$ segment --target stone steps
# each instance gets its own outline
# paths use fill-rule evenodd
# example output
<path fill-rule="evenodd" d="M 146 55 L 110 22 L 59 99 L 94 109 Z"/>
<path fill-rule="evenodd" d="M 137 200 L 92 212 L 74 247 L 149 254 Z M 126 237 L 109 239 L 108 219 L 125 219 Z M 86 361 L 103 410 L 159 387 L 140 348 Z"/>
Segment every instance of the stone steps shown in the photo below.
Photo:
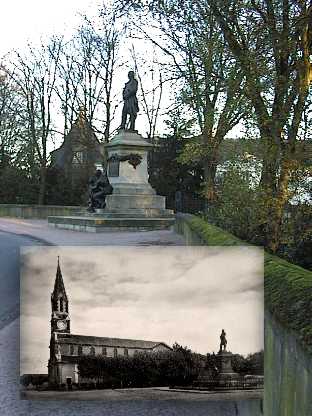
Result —
<path fill-rule="evenodd" d="M 103 218 L 101 217 L 110 218 L 172 218 L 174 215 L 174 211 L 168 209 L 146 208 L 139 209 L 128 209 L 127 211 L 109 210 L 105 209 L 103 210 L 99 210 L 100 212 L 91 213 L 87 211 L 82 211 L 76 214 L 78 216 L 93 218 Z"/>
<path fill-rule="evenodd" d="M 146 230 L 167 229 L 174 225 L 175 216 L 167 217 L 129 217 L 129 213 L 127 217 L 108 217 L 103 215 L 89 216 L 66 216 L 62 217 L 60 216 L 54 217 L 52 216 L 48 217 L 48 224 L 53 227 L 63 229 L 67 229 L 76 231 L 89 232 L 121 231 Z"/>

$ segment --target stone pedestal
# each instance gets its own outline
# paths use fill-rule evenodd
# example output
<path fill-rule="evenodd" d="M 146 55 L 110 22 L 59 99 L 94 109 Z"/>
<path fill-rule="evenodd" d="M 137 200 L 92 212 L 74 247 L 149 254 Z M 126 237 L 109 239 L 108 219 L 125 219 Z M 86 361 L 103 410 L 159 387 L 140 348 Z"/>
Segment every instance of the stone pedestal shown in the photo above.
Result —
<path fill-rule="evenodd" d="M 219 386 L 229 387 L 233 386 L 239 381 L 240 377 L 238 373 L 235 373 L 232 367 L 232 358 L 233 354 L 231 352 L 227 351 L 219 351 L 218 355 L 217 355 L 219 363 L 219 366 L 220 370 L 217 378 Z"/>
<path fill-rule="evenodd" d="M 113 188 L 113 194 L 106 197 L 106 207 L 103 211 L 92 214 L 85 212 L 79 216 L 71 217 L 48 217 L 49 225 L 59 228 L 73 229 L 79 231 L 99 232 L 109 230 L 147 230 L 168 228 L 174 224 L 174 212 L 165 208 L 165 197 L 157 195 L 155 191 L 148 182 L 147 155 L 153 146 L 135 131 L 119 130 L 115 137 L 105 146 L 108 154 L 108 165 L 107 172 L 108 178 Z"/>
<path fill-rule="evenodd" d="M 130 210 L 132 214 L 135 214 L 135 210 L 141 210 L 137 213 L 142 216 L 142 210 L 146 210 L 146 215 L 150 217 L 154 210 L 155 216 L 165 214 L 165 198 L 156 194 L 155 190 L 151 186 L 148 181 L 147 155 L 149 150 L 151 150 L 152 145 L 136 132 L 124 130 L 120 130 L 116 136 L 105 146 L 108 153 L 108 167 L 107 172 L 109 180 L 113 188 L 113 194 L 108 196 L 106 200 L 107 206 L 106 205 L 107 212 L 122 212 Z"/>
<path fill-rule="evenodd" d="M 233 353 L 226 351 L 219 351 L 217 357 L 219 364 L 219 371 L 217 375 L 213 375 L 212 372 L 205 368 L 201 370 L 197 380 L 195 380 L 193 384 L 194 388 L 204 389 L 211 390 L 228 390 L 235 389 L 241 386 L 241 378 L 239 374 L 234 372 L 232 366 L 232 359 Z"/>

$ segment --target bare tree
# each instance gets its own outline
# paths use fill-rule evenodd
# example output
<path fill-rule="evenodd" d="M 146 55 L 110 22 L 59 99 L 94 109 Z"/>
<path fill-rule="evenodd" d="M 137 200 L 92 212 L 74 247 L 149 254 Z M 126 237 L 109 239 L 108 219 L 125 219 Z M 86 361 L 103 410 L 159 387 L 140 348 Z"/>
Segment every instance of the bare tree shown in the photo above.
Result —
<path fill-rule="evenodd" d="M 0 167 L 4 167 L 13 161 L 19 149 L 19 144 L 23 132 L 23 113 L 24 111 L 22 97 L 19 91 L 12 80 L 9 76 L 6 68 L 3 64 L 0 68 Z"/>
<path fill-rule="evenodd" d="M 18 87 L 26 103 L 26 110 L 27 118 L 26 120 L 29 140 L 38 157 L 40 165 L 40 183 L 38 199 L 38 204 L 44 204 L 46 185 L 46 170 L 48 159 L 48 152 L 47 147 L 48 141 L 51 136 L 52 124 L 52 109 L 57 70 L 61 48 L 59 43 L 52 40 L 50 46 L 41 45 L 41 49 L 36 49 L 29 45 L 26 51 L 23 55 L 17 51 L 13 52 L 11 62 L 12 70 L 8 73 Z M 49 52 L 52 49 L 54 51 L 53 58 Z"/>
<path fill-rule="evenodd" d="M 59 43 L 62 50 L 58 67 L 58 78 L 54 88 L 61 103 L 61 109 L 64 119 L 64 127 L 63 131 L 64 137 L 68 132 L 82 107 L 83 108 L 88 122 L 95 132 L 99 134 L 103 142 L 108 142 L 112 132 L 111 124 L 115 116 L 117 102 L 113 87 L 114 78 L 117 70 L 124 64 L 118 52 L 125 28 L 122 22 L 117 21 L 115 11 L 103 5 L 98 18 L 91 21 L 86 15 L 82 17 L 82 23 L 71 40 L 64 42 L 63 38 L 59 38 Z M 103 161 L 105 165 L 105 156 Z"/>

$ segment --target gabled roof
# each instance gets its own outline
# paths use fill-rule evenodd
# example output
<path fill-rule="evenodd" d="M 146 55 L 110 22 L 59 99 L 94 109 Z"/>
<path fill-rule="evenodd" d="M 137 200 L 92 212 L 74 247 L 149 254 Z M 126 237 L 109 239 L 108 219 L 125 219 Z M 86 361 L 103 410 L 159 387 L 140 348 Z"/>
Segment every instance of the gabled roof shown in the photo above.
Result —
<path fill-rule="evenodd" d="M 134 348 L 150 350 L 160 345 L 162 345 L 169 349 L 171 349 L 168 345 L 162 342 L 156 341 L 135 340 L 131 339 L 125 339 L 105 337 L 90 336 L 69 334 L 58 334 L 57 341 L 61 344 L 70 344 L 83 345 L 98 346 L 128 348 Z"/>
<path fill-rule="evenodd" d="M 86 150 L 92 157 L 92 159 L 101 160 L 102 156 L 100 150 L 101 144 L 86 116 L 85 110 L 81 107 L 77 119 L 73 124 L 70 130 L 64 138 L 64 140 L 60 147 L 51 152 L 51 165 L 60 168 L 64 168 L 66 165 L 71 163 L 75 151 L 81 151 Z"/>

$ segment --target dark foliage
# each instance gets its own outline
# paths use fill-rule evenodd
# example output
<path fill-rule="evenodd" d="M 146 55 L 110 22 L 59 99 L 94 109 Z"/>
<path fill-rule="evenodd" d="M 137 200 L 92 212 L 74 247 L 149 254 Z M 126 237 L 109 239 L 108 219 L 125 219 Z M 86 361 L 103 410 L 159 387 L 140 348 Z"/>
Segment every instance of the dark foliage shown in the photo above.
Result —
<path fill-rule="evenodd" d="M 30 177 L 28 173 L 25 170 L 9 165 L 4 168 L 0 170 L 0 203 L 15 204 L 33 204 L 37 203 L 39 186 L 39 181 L 37 177 Z"/>
<path fill-rule="evenodd" d="M 189 385 L 198 376 L 200 367 L 200 357 L 186 348 L 180 347 L 175 350 L 167 352 L 151 353 L 140 353 L 136 354 L 132 357 L 107 357 L 101 356 L 91 357 L 89 356 L 81 357 L 79 364 L 79 371 L 82 378 L 93 379 L 97 386 L 109 388 L 136 387 L 144 387 L 174 385 Z"/>
<path fill-rule="evenodd" d="M 158 194 L 166 196 L 167 200 L 167 207 L 171 209 L 175 209 L 179 211 L 188 212 L 197 212 L 203 210 L 204 200 L 200 197 L 201 183 L 203 179 L 203 171 L 199 164 L 196 163 L 185 165 L 178 163 L 177 158 L 182 150 L 185 139 L 178 138 L 174 135 L 163 138 L 159 138 L 154 150 L 150 152 L 148 161 L 149 167 L 150 183 L 156 190 Z"/>

